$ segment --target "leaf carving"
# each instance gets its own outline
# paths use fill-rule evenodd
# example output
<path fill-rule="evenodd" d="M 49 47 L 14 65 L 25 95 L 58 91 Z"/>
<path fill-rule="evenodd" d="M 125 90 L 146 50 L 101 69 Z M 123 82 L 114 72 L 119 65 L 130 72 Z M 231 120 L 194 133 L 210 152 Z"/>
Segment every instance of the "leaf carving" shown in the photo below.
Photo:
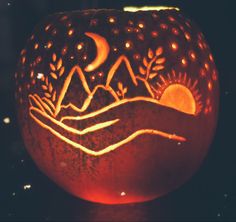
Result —
<path fill-rule="evenodd" d="M 120 91 L 117 91 L 117 95 L 120 96 L 121 96 L 121 95 Z"/>
<path fill-rule="evenodd" d="M 152 79 L 157 76 L 157 73 L 150 73 L 149 78 L 150 79 Z"/>
<path fill-rule="evenodd" d="M 124 94 L 127 93 L 127 87 L 125 87 L 123 91 Z"/>
<path fill-rule="evenodd" d="M 49 85 L 49 92 L 51 93 L 53 89 L 51 82 Z"/>
<path fill-rule="evenodd" d="M 56 91 L 54 91 L 52 98 L 53 103 L 54 102 L 56 98 Z"/>
<path fill-rule="evenodd" d="M 51 63 L 50 62 L 50 67 L 52 71 L 56 71 L 56 67 Z"/>
<path fill-rule="evenodd" d="M 164 63 L 166 59 L 163 57 L 158 59 L 154 62 L 157 64 L 161 64 Z"/>
<path fill-rule="evenodd" d="M 155 71 L 158 71 L 164 69 L 164 66 L 160 65 L 158 65 L 152 68 L 154 69 L 151 70 Z"/>
<path fill-rule="evenodd" d="M 46 77 L 45 80 L 46 85 L 48 85 L 48 77 Z"/>
<path fill-rule="evenodd" d="M 50 74 L 53 79 L 57 79 L 57 75 L 55 73 L 51 72 Z"/>
<path fill-rule="evenodd" d="M 148 66 L 148 62 L 146 57 L 143 58 L 143 63 L 146 68 Z"/>
<path fill-rule="evenodd" d="M 49 89 L 48 88 L 46 85 L 42 85 L 42 89 L 45 90 Z"/>
<path fill-rule="evenodd" d="M 54 53 L 53 52 L 52 58 L 53 62 L 55 62 L 57 58 L 56 54 Z"/>
<path fill-rule="evenodd" d="M 65 68 L 64 66 L 63 66 L 60 71 L 59 74 L 59 76 L 62 76 L 64 74 Z"/>
<path fill-rule="evenodd" d="M 155 56 L 158 56 L 162 54 L 163 52 L 163 48 L 162 47 L 158 47 L 156 50 L 155 54 L 157 55 Z"/>
<path fill-rule="evenodd" d="M 45 93 L 45 96 L 48 98 L 52 97 L 51 96 L 51 94 L 47 93 Z"/>
<path fill-rule="evenodd" d="M 122 83 L 120 82 L 118 82 L 118 89 L 122 91 L 123 87 Z"/>
<path fill-rule="evenodd" d="M 139 66 L 139 72 L 143 75 L 147 74 L 146 73 L 146 69 L 145 71 L 144 68 L 141 66 Z"/>
<path fill-rule="evenodd" d="M 149 48 L 148 53 L 148 58 L 151 59 L 152 59 L 154 55 L 152 50 Z"/>
<path fill-rule="evenodd" d="M 59 70 L 61 68 L 62 64 L 62 59 L 60 58 L 57 64 L 57 70 Z"/>

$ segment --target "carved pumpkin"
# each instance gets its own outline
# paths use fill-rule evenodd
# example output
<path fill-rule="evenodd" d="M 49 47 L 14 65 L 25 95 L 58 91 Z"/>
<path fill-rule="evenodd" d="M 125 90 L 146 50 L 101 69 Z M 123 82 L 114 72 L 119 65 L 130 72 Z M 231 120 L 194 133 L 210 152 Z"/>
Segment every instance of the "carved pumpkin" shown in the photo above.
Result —
<path fill-rule="evenodd" d="M 160 10 L 127 12 L 112 10 L 94 10 L 67 12 L 51 15 L 38 25 L 22 51 L 17 71 L 15 75 L 17 87 L 16 96 L 19 120 L 26 148 L 39 168 L 49 177 L 67 191 L 81 198 L 91 201 L 112 204 L 148 201 L 165 194 L 178 187 L 191 177 L 198 168 L 206 154 L 213 137 L 217 117 L 218 99 L 218 76 L 212 55 L 203 35 L 194 23 L 184 17 L 177 8 Z"/>

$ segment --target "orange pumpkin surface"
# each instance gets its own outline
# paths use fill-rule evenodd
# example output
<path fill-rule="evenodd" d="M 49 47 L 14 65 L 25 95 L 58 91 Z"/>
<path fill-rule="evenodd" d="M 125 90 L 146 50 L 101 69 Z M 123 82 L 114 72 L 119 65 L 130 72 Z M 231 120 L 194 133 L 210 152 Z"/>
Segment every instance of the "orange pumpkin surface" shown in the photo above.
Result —
<path fill-rule="evenodd" d="M 184 17 L 178 9 L 126 12 L 114 10 L 91 10 L 60 13 L 49 16 L 37 26 L 22 52 L 15 77 L 17 86 L 16 97 L 19 121 L 26 148 L 39 168 L 50 178 L 67 191 L 81 198 L 91 201 L 110 204 L 114 204 L 147 201 L 165 194 L 178 187 L 191 177 L 199 167 L 207 152 L 213 137 L 217 117 L 218 101 L 218 76 L 212 55 L 203 35 L 194 23 Z"/>

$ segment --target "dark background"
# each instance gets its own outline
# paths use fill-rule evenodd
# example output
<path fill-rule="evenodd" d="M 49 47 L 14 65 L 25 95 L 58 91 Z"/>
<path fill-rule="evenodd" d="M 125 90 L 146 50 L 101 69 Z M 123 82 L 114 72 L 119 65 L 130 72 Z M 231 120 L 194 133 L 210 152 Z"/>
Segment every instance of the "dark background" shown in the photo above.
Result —
<path fill-rule="evenodd" d="M 235 131 L 236 73 L 235 69 L 236 61 L 236 33 L 235 26 L 236 16 L 233 1 L 193 1 L 188 0 L 178 1 L 141 1 L 128 0 L 124 1 L 106 0 L 29 0 L 0 0 L 0 140 L 0 168 L 1 172 L 0 177 L 0 220 L 14 220 L 47 221 L 51 220 L 104 221 L 144 221 L 151 220 L 192 221 L 206 220 L 217 221 L 236 220 L 236 160 Z M 177 6 L 181 8 L 183 12 L 200 26 L 211 48 L 219 72 L 220 88 L 220 98 L 219 119 L 215 137 L 208 155 L 198 172 L 187 183 L 177 190 L 157 200 L 141 204 L 114 206 L 109 206 L 89 203 L 74 197 L 62 190 L 39 171 L 25 150 L 17 123 L 14 99 L 14 82 L 13 78 L 18 57 L 20 52 L 35 26 L 44 16 L 55 12 L 91 8 L 121 8 L 126 5 L 162 5 Z M 10 118 L 10 123 L 3 122 L 6 117 Z"/>

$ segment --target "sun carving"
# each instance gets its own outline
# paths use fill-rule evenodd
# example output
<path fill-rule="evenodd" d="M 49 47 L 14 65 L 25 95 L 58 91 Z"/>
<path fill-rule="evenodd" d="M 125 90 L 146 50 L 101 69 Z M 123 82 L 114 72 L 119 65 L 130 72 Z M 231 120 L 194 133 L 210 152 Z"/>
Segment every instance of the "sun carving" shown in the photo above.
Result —
<path fill-rule="evenodd" d="M 170 73 L 169 72 L 165 78 L 163 75 L 159 75 L 159 79 L 154 86 L 150 86 L 154 92 L 157 99 L 159 100 L 160 104 L 167 106 L 188 114 L 197 115 L 202 109 L 201 94 L 200 94 L 198 89 L 197 88 L 198 80 L 192 81 L 188 76 L 187 78 L 187 73 L 180 73 L 176 74 L 176 73 L 173 69 L 170 75 Z"/>
<path fill-rule="evenodd" d="M 202 108 L 201 95 L 197 88 L 198 80 L 193 81 L 185 74 L 180 73 L 176 74 L 174 70 L 165 76 L 159 72 L 165 70 L 165 65 L 166 59 L 163 55 L 164 47 L 158 47 L 154 49 L 149 48 L 142 60 L 142 64 L 138 68 L 140 74 L 135 73 L 128 57 L 123 54 L 119 56 L 111 66 L 106 75 L 106 79 L 105 84 L 99 84 L 91 88 L 87 79 L 87 74 L 99 68 L 107 59 L 110 51 L 110 47 L 106 39 L 99 34 L 86 32 L 85 35 L 92 39 L 96 47 L 96 56 L 94 60 L 83 69 L 78 64 L 67 71 L 62 59 L 54 53 L 52 55 L 52 60 L 49 64 L 51 71 L 48 76 L 41 73 L 39 81 L 41 81 L 44 97 L 41 98 L 37 93 L 29 94 L 29 113 L 32 119 L 38 124 L 66 143 L 90 155 L 99 156 L 114 150 L 143 134 L 157 135 L 164 138 L 183 142 L 187 140 L 183 135 L 178 135 L 174 132 L 166 132 L 162 131 L 157 128 L 146 128 L 140 129 L 132 133 L 122 140 L 105 147 L 101 147 L 98 151 L 92 150 L 80 143 L 80 137 L 109 127 L 122 122 L 121 118 L 111 119 L 96 124 L 83 129 L 78 129 L 71 126 L 78 126 L 80 121 L 84 121 L 96 118 L 122 106 L 127 106 L 127 104 L 134 104 L 140 101 L 144 105 L 149 103 L 157 107 L 164 106 L 174 109 L 179 112 L 193 116 L 198 115 Z M 68 91 L 74 75 L 78 78 L 82 84 L 81 90 L 87 95 L 80 107 L 70 102 L 65 104 L 64 98 Z M 108 93 L 114 98 L 114 102 L 89 113 L 84 113 L 90 106 L 98 90 Z M 128 85 L 124 82 L 119 81 L 115 84 L 119 87 L 115 89 L 113 84 L 117 70 L 122 64 L 125 65 L 132 84 Z M 131 97 L 127 96 L 130 87 L 140 87 L 144 87 L 147 96 L 135 96 Z M 59 80 L 63 82 L 62 88 L 58 91 L 54 88 L 52 83 Z M 66 110 L 72 110 L 75 115 L 60 115 Z M 158 81 L 154 84 L 151 84 L 155 78 Z M 68 122 L 73 123 L 69 126 Z"/>

